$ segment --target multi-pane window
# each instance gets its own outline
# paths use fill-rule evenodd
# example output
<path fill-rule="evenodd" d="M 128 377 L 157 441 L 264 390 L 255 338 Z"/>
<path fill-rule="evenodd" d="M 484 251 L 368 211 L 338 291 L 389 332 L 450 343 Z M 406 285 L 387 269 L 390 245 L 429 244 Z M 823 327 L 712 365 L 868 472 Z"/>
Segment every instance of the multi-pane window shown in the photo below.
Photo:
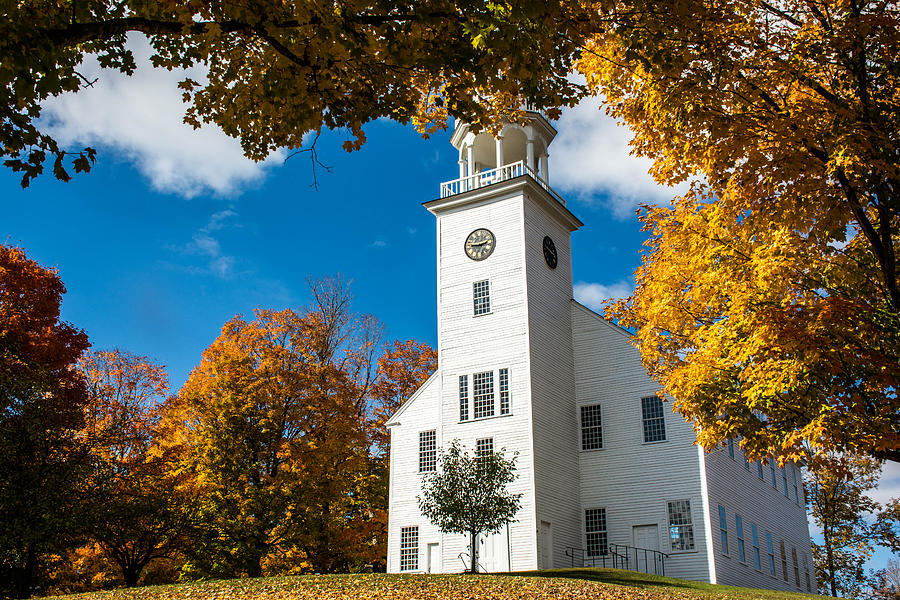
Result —
<path fill-rule="evenodd" d="M 495 410 L 494 405 L 494 389 L 493 370 L 487 372 L 477 373 L 473 374 L 473 386 L 474 418 L 477 419 L 494 415 Z"/>
<path fill-rule="evenodd" d="M 654 442 L 666 440 L 666 436 L 663 403 L 659 396 L 650 396 L 641 399 L 642 407 L 643 437 L 644 442 Z"/>
<path fill-rule="evenodd" d="M 606 521 L 606 512 L 605 508 L 594 508 L 585 510 L 586 553 L 588 557 L 595 557 L 607 554 L 608 550 L 608 543 Z"/>
<path fill-rule="evenodd" d="M 777 577 L 776 572 L 774 551 L 772 537 L 770 532 L 766 532 L 766 542 L 768 558 L 770 573 L 772 577 Z"/>
<path fill-rule="evenodd" d="M 722 550 L 723 554 L 729 554 L 728 541 L 726 512 L 724 506 L 718 505 L 719 517 L 720 531 Z"/>
<path fill-rule="evenodd" d="M 585 405 L 580 408 L 582 450 L 592 450 L 602 448 L 602 433 L 601 406 L 598 404 L 594 405 Z"/>
<path fill-rule="evenodd" d="M 485 280 L 481 281 L 473 282 L 473 291 L 474 315 L 480 315 L 489 313 L 491 309 L 490 302 L 489 280 Z"/>
<path fill-rule="evenodd" d="M 788 582 L 788 573 L 787 558 L 783 539 L 780 543 L 780 551 L 781 557 L 783 578 L 785 582 Z"/>
<path fill-rule="evenodd" d="M 761 556 L 760 552 L 758 530 L 756 524 L 752 523 L 750 524 L 751 530 L 751 540 L 752 544 L 754 561 L 754 565 L 757 570 L 761 570 Z"/>
<path fill-rule="evenodd" d="M 745 544 L 743 530 L 743 523 L 740 515 L 735 515 L 736 535 L 738 546 L 738 557 L 741 562 L 746 562 L 745 549 Z"/>
<path fill-rule="evenodd" d="M 436 430 L 427 430 L 419 433 L 419 472 L 431 472 L 436 470 L 437 458 L 436 435 Z"/>
<path fill-rule="evenodd" d="M 694 549 L 694 538 L 691 513 L 690 500 L 685 500 L 668 501 L 669 534 L 670 544 L 672 551 L 685 551 Z"/>
<path fill-rule="evenodd" d="M 413 571 L 418 569 L 418 547 L 419 529 L 417 525 L 410 527 L 405 527 L 401 528 L 400 561 L 400 571 Z"/>
<path fill-rule="evenodd" d="M 777 489 L 777 483 L 775 467 L 773 458 L 770 458 L 768 462 L 771 474 L 771 483 L 773 488 Z"/>
<path fill-rule="evenodd" d="M 795 503 L 799 506 L 800 504 L 799 493 L 798 489 L 797 474 L 796 467 L 792 466 L 791 471 L 794 496 Z"/>
<path fill-rule="evenodd" d="M 469 398 L 468 375 L 459 375 L 459 383 L 460 421 L 465 421 L 469 419 Z"/>
<path fill-rule="evenodd" d="M 784 496 L 789 498 L 788 483 L 786 470 L 786 466 L 781 466 L 781 470 L 783 485 Z"/>
<path fill-rule="evenodd" d="M 796 586 L 800 589 L 800 574 L 798 557 L 796 548 L 792 546 L 792 560 Z"/>
<path fill-rule="evenodd" d="M 499 370 L 499 388 L 500 410 L 500 415 L 505 415 L 510 413 L 509 379 L 509 372 L 508 368 L 503 368 Z"/>
<path fill-rule="evenodd" d="M 733 439 L 729 438 L 726 443 L 727 443 L 727 447 L 729 455 L 729 456 L 733 461 L 735 458 L 734 442 Z"/>
<path fill-rule="evenodd" d="M 480 458 L 493 453 L 493 438 L 484 438 L 476 440 L 476 446 L 475 451 L 476 457 Z"/>
<path fill-rule="evenodd" d="M 808 558 L 805 553 L 803 556 L 804 569 L 805 575 L 806 591 L 811 593 L 811 582 L 809 565 Z"/>
<path fill-rule="evenodd" d="M 763 472 L 763 468 L 762 464 L 760 460 L 757 460 L 756 462 L 758 478 L 761 480 L 764 478 Z"/>
<path fill-rule="evenodd" d="M 745 467 L 746 471 L 750 471 L 750 463 L 746 453 L 746 449 L 743 452 Z"/>

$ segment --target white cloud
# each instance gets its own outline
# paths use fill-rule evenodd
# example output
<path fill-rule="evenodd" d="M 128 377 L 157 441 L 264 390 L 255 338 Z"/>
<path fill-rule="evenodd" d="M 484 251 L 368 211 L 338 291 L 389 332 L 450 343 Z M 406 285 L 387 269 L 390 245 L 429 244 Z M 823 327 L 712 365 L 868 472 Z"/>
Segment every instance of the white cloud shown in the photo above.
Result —
<path fill-rule="evenodd" d="M 388 246 L 386 241 L 379 239 L 374 240 L 371 245 L 373 247 L 380 248 Z"/>
<path fill-rule="evenodd" d="M 877 502 L 884 504 L 891 499 L 900 497 L 900 464 L 888 461 L 883 465 L 878 487 L 868 495 Z"/>
<path fill-rule="evenodd" d="M 235 269 L 236 261 L 235 257 L 223 254 L 219 240 L 211 233 L 226 228 L 239 228 L 243 225 L 236 221 L 239 215 L 232 208 L 214 213 L 205 226 L 198 229 L 192 236 L 192 241 L 185 246 L 169 247 L 169 249 L 188 256 L 200 257 L 205 264 L 201 266 L 195 265 L 184 266 L 179 264 L 178 269 L 197 274 L 211 274 L 222 279 L 228 279 L 235 275 Z"/>
<path fill-rule="evenodd" d="M 597 312 L 602 312 L 604 304 L 607 300 L 615 298 L 624 298 L 631 295 L 634 291 L 633 284 L 624 280 L 608 285 L 578 281 L 574 287 L 574 296 L 575 300 Z"/>
<path fill-rule="evenodd" d="M 652 163 L 649 159 L 631 156 L 628 144 L 633 135 L 625 126 L 620 126 L 600 108 L 600 98 L 592 97 L 584 100 L 574 108 L 564 109 L 561 117 L 555 125 L 559 132 L 551 147 L 551 179 L 554 186 L 583 200 L 599 194 L 607 196 L 605 202 L 617 218 L 628 218 L 639 203 L 668 204 L 674 196 L 687 191 L 688 185 L 671 188 L 657 184 L 647 171 Z"/>
<path fill-rule="evenodd" d="M 182 122 L 185 109 L 177 83 L 188 76 L 198 81 L 204 81 L 204 72 L 198 69 L 168 71 L 152 68 L 147 59 L 152 51 L 144 36 L 131 36 L 128 41 L 139 67 L 131 78 L 113 70 L 102 70 L 94 57 L 87 57 L 80 70 L 88 80 L 98 79 L 93 86 L 46 100 L 43 106 L 44 127 L 65 147 L 79 148 L 90 145 L 99 147 L 98 160 L 109 160 L 113 152 L 123 155 L 159 190 L 189 197 L 208 192 L 223 195 L 237 194 L 242 187 L 263 177 L 267 168 L 283 161 L 283 152 L 274 152 L 264 163 L 255 163 L 244 156 L 238 140 L 228 137 L 216 125 L 206 125 L 197 130 Z"/>

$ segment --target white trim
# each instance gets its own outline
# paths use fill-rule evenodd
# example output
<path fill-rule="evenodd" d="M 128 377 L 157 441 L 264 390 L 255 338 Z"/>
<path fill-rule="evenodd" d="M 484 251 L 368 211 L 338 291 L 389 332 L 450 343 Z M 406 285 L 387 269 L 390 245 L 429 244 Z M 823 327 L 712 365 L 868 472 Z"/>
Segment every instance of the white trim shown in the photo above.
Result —
<path fill-rule="evenodd" d="M 709 570 L 709 581 L 713 584 L 717 584 L 717 579 L 714 548 L 714 540 L 712 532 L 711 519 L 711 512 L 709 501 L 709 493 L 706 468 L 706 457 L 704 448 L 699 445 L 697 447 L 699 460 L 701 497 L 701 503 L 703 510 L 703 522 L 706 535 L 708 568 Z"/>

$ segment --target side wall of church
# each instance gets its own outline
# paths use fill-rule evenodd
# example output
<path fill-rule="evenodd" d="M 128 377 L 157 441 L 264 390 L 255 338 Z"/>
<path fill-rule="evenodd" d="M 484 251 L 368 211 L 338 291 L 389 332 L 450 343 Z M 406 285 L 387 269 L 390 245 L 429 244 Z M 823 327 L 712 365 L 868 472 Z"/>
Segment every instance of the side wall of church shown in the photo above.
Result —
<path fill-rule="evenodd" d="M 779 466 L 775 466 L 774 481 L 771 468 L 763 463 L 761 478 L 757 462 L 747 462 L 738 444 L 733 443 L 733 457 L 726 446 L 715 448 L 706 457 L 714 548 L 718 583 L 731 585 L 807 592 L 807 572 L 812 593 L 816 591 L 808 525 L 802 488 L 802 472 L 792 464 L 786 464 L 784 474 Z M 719 510 L 719 505 L 724 509 L 727 550 L 723 544 Z M 760 563 L 757 569 L 753 534 L 756 527 Z M 769 560 L 766 534 L 771 535 L 774 561 Z M 781 562 L 781 544 L 785 548 L 785 563 Z M 737 515 L 741 518 L 742 532 L 737 529 Z M 744 549 L 742 558 L 738 533 L 740 533 Z M 797 555 L 797 571 L 794 570 L 793 552 Z M 797 485 L 796 495 L 794 487 L 795 476 Z"/>
<path fill-rule="evenodd" d="M 626 334 L 574 300 L 571 305 L 575 354 L 576 395 L 578 406 L 600 405 L 602 429 L 602 449 L 578 450 L 577 456 L 581 472 L 581 501 L 583 509 L 605 508 L 608 540 L 610 544 L 644 547 L 652 545 L 646 536 L 652 539 L 655 525 L 658 549 L 669 556 L 665 563 L 665 575 L 694 580 L 711 580 L 709 539 L 700 455 L 693 443 L 696 438 L 690 425 L 672 411 L 670 402 L 664 402 L 665 441 L 644 443 L 641 398 L 656 395 L 659 388 L 647 375 L 641 364 L 639 355 Z M 693 550 L 673 549 L 668 533 L 668 501 L 690 501 Z M 583 522 L 578 547 L 587 548 Z"/>

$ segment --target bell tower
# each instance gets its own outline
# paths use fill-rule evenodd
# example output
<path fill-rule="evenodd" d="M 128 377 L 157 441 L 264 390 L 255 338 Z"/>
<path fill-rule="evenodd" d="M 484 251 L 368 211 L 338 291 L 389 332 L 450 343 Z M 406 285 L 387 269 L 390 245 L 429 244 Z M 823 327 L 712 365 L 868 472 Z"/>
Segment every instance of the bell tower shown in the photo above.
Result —
<path fill-rule="evenodd" d="M 438 340 L 440 391 L 440 445 L 445 446 L 457 437 L 468 449 L 489 448 L 517 454 L 517 479 L 510 490 L 523 494 L 517 521 L 499 533 L 480 540 L 482 566 L 493 571 L 564 567 L 566 546 L 581 547 L 578 447 L 571 315 L 572 285 L 570 234 L 582 225 L 549 184 L 549 146 L 557 132 L 539 112 L 526 111 L 524 123 L 506 123 L 496 137 L 487 131 L 475 132 L 466 123 L 457 123 L 450 142 L 459 150 L 459 178 L 441 184 L 440 198 L 424 205 L 437 218 Z M 465 540 L 445 540 L 442 550 L 444 565 L 466 551 Z"/>

